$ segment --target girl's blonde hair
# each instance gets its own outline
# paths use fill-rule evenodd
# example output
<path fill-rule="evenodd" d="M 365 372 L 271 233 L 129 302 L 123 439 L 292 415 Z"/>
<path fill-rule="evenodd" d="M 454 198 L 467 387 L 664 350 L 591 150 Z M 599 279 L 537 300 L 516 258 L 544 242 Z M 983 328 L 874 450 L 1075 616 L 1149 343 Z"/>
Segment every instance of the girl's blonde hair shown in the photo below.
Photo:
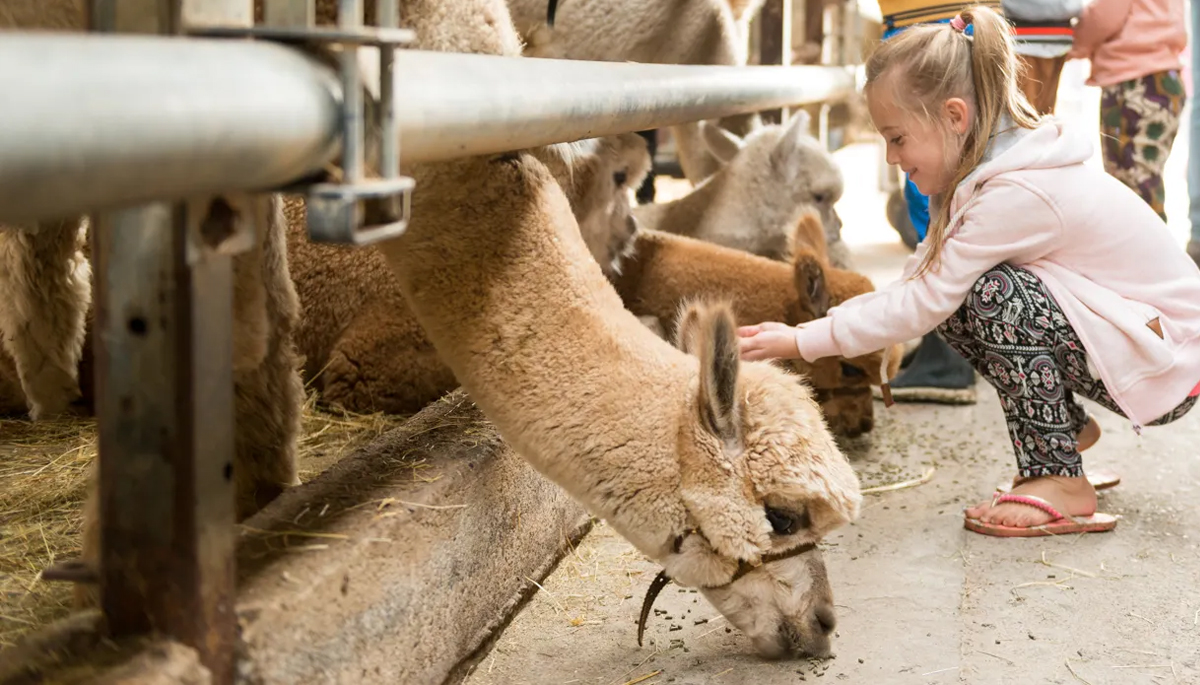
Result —
<path fill-rule="evenodd" d="M 961 98 L 974 108 L 975 115 L 963 140 L 962 155 L 956 166 L 951 185 L 936 198 L 936 212 L 931 215 L 926 240 L 930 241 L 929 249 L 915 276 L 923 275 L 937 265 L 950 218 L 950 201 L 955 189 L 982 160 L 999 121 L 1006 112 L 1017 126 L 1029 129 L 1039 125 L 1040 116 L 1017 87 L 1021 66 L 1014 52 L 1010 24 L 995 11 L 983 6 L 974 6 L 958 15 L 966 25 L 973 26 L 973 38 L 948 24 L 915 26 L 884 42 L 875 50 L 866 63 L 866 91 L 886 74 L 894 72 L 890 90 L 895 104 L 903 110 L 944 128 L 938 121 L 942 104 L 950 98 Z"/>

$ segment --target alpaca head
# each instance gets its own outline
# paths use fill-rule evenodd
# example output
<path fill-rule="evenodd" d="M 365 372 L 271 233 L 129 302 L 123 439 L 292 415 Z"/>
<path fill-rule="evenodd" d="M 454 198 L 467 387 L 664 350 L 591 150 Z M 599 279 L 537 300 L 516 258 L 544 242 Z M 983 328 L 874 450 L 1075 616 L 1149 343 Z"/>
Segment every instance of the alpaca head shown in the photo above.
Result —
<path fill-rule="evenodd" d="M 815 211 L 821 219 L 823 231 L 830 239 L 840 236 L 841 222 L 834 208 L 843 191 L 843 177 L 834 159 L 819 141 L 808 133 L 810 117 L 801 110 L 785 125 L 764 126 L 743 137 L 702 121 L 701 132 L 708 150 L 724 165 L 709 182 L 720 178 L 724 186 L 721 199 L 706 213 L 705 221 L 717 225 L 739 225 L 754 246 L 749 251 L 774 259 L 788 259 L 791 234 L 798 216 L 805 211 Z"/>
<path fill-rule="evenodd" d="M 881 374 L 882 351 L 853 358 L 827 357 L 810 364 L 800 359 L 789 362 L 792 369 L 809 379 L 831 430 L 840 435 L 854 438 L 874 428 L 874 407 L 870 388 L 885 381 Z M 828 264 L 820 216 L 814 212 L 804 212 L 797 223 L 792 239 L 793 271 L 796 299 L 788 308 L 790 318 L 786 323 L 792 325 L 825 316 L 829 308 L 857 296 L 875 290 L 869 278 L 860 274 L 833 268 Z M 889 357 L 888 379 L 896 375 L 901 356 L 900 346 L 895 347 Z"/>
<path fill-rule="evenodd" d="M 549 146 L 532 152 L 546 164 L 566 194 L 585 243 L 606 276 L 619 273 L 623 260 L 629 256 L 634 246 L 638 225 L 631 212 L 634 203 L 633 194 L 650 170 L 651 162 L 645 140 L 634 132 L 566 144 Z"/>
<path fill-rule="evenodd" d="M 681 585 L 697 587 L 729 621 L 749 636 L 764 657 L 828 655 L 834 624 L 833 597 L 816 541 L 856 517 L 861 497 L 857 477 L 837 447 L 808 388 L 799 377 L 764 362 L 740 362 L 732 309 L 727 304 L 685 303 L 677 328 L 676 346 L 700 360 L 688 406 L 692 415 L 680 423 L 678 459 L 680 476 L 679 489 L 689 526 L 676 534 L 660 560 L 667 575 Z"/>

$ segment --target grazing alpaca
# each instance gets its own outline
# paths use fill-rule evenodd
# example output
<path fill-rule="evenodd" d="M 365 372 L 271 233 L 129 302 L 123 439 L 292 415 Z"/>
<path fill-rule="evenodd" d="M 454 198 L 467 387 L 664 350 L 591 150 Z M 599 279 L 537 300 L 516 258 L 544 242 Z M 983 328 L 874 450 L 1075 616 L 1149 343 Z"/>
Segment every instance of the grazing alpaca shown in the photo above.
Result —
<path fill-rule="evenodd" d="M 792 325 L 823 316 L 828 307 L 874 289 L 865 276 L 831 267 L 827 264 L 821 222 L 815 214 L 807 213 L 797 223 L 793 241 L 796 255 L 791 265 L 697 240 L 650 230 L 640 231 L 633 252 L 614 284 L 632 313 L 668 324 L 682 303 L 697 297 L 728 299 L 740 321 L 779 321 Z M 827 358 L 812 364 L 797 359 L 789 363 L 793 369 L 809 378 L 829 426 L 836 433 L 853 437 L 872 430 L 874 409 L 869 386 L 881 384 L 882 351 L 851 359 Z M 889 378 L 896 373 L 899 357 L 898 349 L 889 356 Z"/>
<path fill-rule="evenodd" d="M 526 151 L 413 166 L 405 170 L 416 179 L 411 222 L 403 236 L 377 247 L 396 274 L 400 288 L 437 353 L 504 438 L 525 459 L 654 559 L 680 584 L 698 587 L 766 655 L 827 654 L 834 621 L 831 593 L 820 556 L 812 543 L 856 516 L 860 498 L 858 480 L 832 439 L 805 384 L 798 378 L 770 364 L 738 362 L 733 317 L 725 305 L 691 307 L 678 350 L 657 337 L 628 312 L 588 250 L 566 194 L 544 162 L 546 152 Z M 405 0 L 400 14 L 417 35 L 416 49 L 463 51 L 518 56 L 520 46 L 503 0 Z"/>

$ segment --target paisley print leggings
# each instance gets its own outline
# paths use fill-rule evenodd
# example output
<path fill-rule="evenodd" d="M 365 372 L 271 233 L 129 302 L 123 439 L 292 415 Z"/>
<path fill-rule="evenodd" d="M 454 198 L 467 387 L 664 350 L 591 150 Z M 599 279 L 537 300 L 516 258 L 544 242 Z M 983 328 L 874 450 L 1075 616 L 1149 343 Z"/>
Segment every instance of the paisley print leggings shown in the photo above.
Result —
<path fill-rule="evenodd" d="M 937 329 L 943 338 L 970 362 L 983 377 L 997 389 L 1022 478 L 1050 475 L 1081 477 L 1084 473 L 1076 439 L 1089 417 L 1075 394 L 1082 395 L 1123 416 L 1102 382 L 1090 373 L 1083 346 L 1061 309 L 1039 279 L 1028 271 L 1002 263 L 988 271 L 977 281 L 964 304 Z M 1172 422 L 1186 414 L 1198 400 L 1194 396 L 1149 425 L 1162 425 Z"/>

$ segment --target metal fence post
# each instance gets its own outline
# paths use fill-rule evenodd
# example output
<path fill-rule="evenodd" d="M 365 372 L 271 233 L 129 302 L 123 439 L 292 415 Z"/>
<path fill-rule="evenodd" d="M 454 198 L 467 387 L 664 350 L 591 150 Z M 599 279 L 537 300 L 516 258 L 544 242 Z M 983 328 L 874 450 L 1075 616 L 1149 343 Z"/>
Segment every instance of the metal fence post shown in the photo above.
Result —
<path fill-rule="evenodd" d="M 211 202 L 155 203 L 99 215 L 94 223 L 97 415 L 99 420 L 100 566 L 101 605 L 109 632 L 115 637 L 156 632 L 194 647 L 216 683 L 233 683 L 236 638 L 234 544 L 232 320 L 232 258 L 188 241 L 199 235 L 231 237 L 236 216 L 230 205 L 219 199 Z M 204 7 L 188 8 L 173 0 L 92 0 L 92 30 L 177 32 L 188 10 L 203 10 L 207 19 L 220 16 L 217 2 L 204 2 Z M 196 222 L 225 224 L 222 230 L 186 230 Z M 250 0 L 220 2 L 236 12 L 249 8 Z M 189 216 L 189 211 L 204 211 L 204 217 Z"/>

